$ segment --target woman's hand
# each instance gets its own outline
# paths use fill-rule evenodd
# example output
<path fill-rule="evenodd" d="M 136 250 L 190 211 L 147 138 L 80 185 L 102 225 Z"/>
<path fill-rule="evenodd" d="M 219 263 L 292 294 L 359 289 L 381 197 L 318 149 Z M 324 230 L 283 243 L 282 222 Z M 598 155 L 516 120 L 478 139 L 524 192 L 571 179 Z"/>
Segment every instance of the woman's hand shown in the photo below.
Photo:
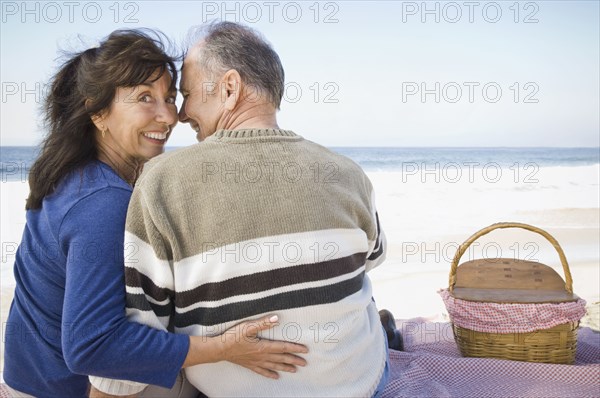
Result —
<path fill-rule="evenodd" d="M 308 349 L 303 345 L 282 341 L 276 341 L 260 338 L 256 335 L 261 331 L 269 329 L 277 325 L 278 316 L 272 316 L 253 321 L 243 322 L 226 331 L 223 335 L 219 336 L 224 344 L 223 356 L 225 360 L 247 368 L 263 376 L 275 379 L 279 377 L 277 371 L 296 372 L 296 366 L 306 366 L 306 360 L 294 354 L 308 353 Z"/>
<path fill-rule="evenodd" d="M 199 363 L 217 362 L 223 360 L 245 367 L 263 376 L 275 379 L 279 378 L 278 371 L 295 372 L 297 366 L 305 366 L 307 361 L 295 354 L 307 353 L 308 349 L 304 346 L 295 343 L 258 338 L 258 333 L 276 326 L 278 320 L 277 316 L 268 316 L 261 319 L 243 322 L 227 330 L 221 335 L 208 338 L 204 336 L 190 336 L 190 353 L 196 350 L 202 354 L 203 360 Z M 187 363 L 193 361 L 188 353 L 184 367 L 194 365 L 198 363 Z"/>

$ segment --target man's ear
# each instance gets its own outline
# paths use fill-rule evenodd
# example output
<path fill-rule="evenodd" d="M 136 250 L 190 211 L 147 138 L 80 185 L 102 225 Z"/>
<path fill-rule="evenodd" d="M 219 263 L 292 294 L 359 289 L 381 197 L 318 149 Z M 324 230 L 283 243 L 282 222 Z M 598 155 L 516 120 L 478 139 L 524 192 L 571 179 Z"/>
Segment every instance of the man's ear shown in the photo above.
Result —
<path fill-rule="evenodd" d="M 231 111 L 235 108 L 241 96 L 242 84 L 242 80 L 240 75 L 235 69 L 231 69 L 224 74 L 221 87 L 222 87 L 222 98 L 225 98 L 224 105 L 224 109 Z"/>

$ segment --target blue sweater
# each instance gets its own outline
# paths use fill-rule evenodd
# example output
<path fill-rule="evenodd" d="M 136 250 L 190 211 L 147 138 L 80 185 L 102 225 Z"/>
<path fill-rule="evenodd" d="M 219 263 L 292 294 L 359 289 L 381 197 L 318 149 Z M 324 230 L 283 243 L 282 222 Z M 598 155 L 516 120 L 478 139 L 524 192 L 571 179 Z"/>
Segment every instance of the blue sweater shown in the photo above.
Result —
<path fill-rule="evenodd" d="M 85 397 L 87 391 L 89 374 L 113 378 L 125 379 L 169 387 L 173 385 L 189 349 L 188 336 L 168 333 L 135 323 L 127 322 L 125 313 L 124 252 L 123 242 L 126 213 L 132 190 L 110 167 L 98 160 L 64 178 L 53 193 L 44 198 L 41 209 L 28 211 L 22 241 L 16 254 L 14 270 L 16 281 L 16 289 L 5 331 L 5 354 L 4 377 L 7 384 L 13 388 L 38 397 Z M 136 247 L 127 247 L 127 253 L 134 254 Z"/>

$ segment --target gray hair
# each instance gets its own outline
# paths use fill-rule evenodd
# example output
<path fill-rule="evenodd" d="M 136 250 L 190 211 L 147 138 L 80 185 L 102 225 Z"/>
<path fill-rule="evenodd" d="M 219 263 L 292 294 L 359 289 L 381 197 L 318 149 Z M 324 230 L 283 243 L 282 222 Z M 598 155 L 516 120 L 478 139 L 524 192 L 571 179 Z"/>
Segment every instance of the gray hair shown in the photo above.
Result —
<path fill-rule="evenodd" d="M 249 27 L 234 22 L 223 21 L 209 23 L 192 29 L 187 41 L 192 46 L 204 41 L 199 54 L 198 64 L 203 72 L 207 74 L 212 80 L 231 69 L 235 69 L 240 75 L 244 83 L 254 87 L 267 94 L 267 99 L 279 110 L 284 91 L 284 71 L 278 55 L 260 33 Z"/>

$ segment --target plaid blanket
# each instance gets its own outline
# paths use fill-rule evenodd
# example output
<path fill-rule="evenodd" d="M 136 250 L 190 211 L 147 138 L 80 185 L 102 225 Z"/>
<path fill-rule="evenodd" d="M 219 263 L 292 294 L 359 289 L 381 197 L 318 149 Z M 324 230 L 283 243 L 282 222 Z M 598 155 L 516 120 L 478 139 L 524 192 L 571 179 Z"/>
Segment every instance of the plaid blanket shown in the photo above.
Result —
<path fill-rule="evenodd" d="M 397 322 L 399 329 L 403 331 L 406 352 L 390 351 L 391 371 L 390 380 L 384 392 L 383 397 L 459 397 L 496 398 L 517 397 L 521 398 L 530 397 L 542 398 L 559 397 L 596 398 L 600 397 L 600 333 L 584 327 L 579 330 L 575 365 L 558 365 L 520 362 L 504 360 L 461 357 L 453 338 L 451 323 L 433 323 L 419 318 Z"/>
<path fill-rule="evenodd" d="M 398 328 L 402 330 L 405 346 L 405 352 L 390 351 L 391 371 L 390 380 L 384 392 L 383 397 L 430 398 L 446 397 L 501 398 L 515 397 L 524 398 L 563 398 L 567 397 L 580 398 L 600 398 L 600 334 L 588 328 L 580 328 L 578 335 L 578 342 L 575 365 L 558 365 L 531 363 L 492 359 L 470 358 L 462 358 L 453 339 L 451 323 L 428 322 L 419 318 L 404 321 L 397 321 Z M 0 398 L 9 398 L 8 392 L 0 384 Z"/>

